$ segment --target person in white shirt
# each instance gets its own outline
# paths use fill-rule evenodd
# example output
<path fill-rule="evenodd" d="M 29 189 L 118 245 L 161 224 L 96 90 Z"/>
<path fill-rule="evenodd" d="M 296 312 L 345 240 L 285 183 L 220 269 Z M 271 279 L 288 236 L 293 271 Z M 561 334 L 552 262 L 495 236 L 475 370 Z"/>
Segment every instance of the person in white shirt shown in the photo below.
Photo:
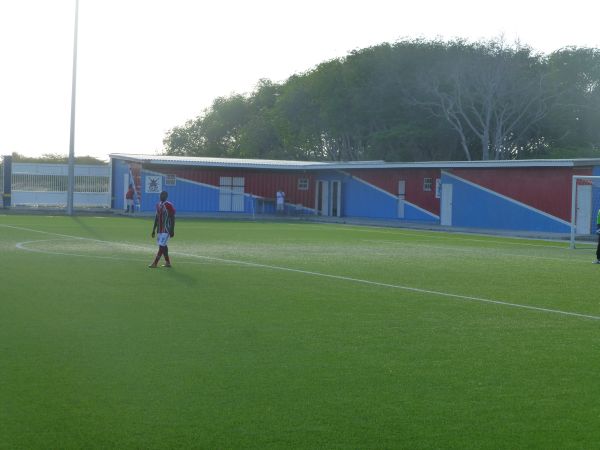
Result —
<path fill-rule="evenodd" d="M 285 198 L 285 192 L 284 192 L 280 189 L 279 189 L 276 194 L 276 210 L 279 214 L 284 212 Z"/>

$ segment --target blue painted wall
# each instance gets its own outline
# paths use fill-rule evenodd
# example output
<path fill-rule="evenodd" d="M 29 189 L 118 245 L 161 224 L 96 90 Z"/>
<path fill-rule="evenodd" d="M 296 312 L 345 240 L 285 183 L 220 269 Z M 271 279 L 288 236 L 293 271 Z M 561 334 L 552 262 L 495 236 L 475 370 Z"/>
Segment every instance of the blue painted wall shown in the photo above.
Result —
<path fill-rule="evenodd" d="M 112 159 L 112 204 L 113 209 L 121 210 L 125 210 L 124 198 L 125 192 L 123 184 L 124 175 L 129 173 L 129 165 L 124 161 L 116 159 Z"/>
<path fill-rule="evenodd" d="M 597 226 L 597 215 L 600 209 L 600 181 L 595 181 L 592 185 L 592 204 L 590 229 L 592 233 L 596 230 Z M 592 176 L 600 176 L 600 166 L 594 166 L 592 172 Z"/>
<path fill-rule="evenodd" d="M 442 184 L 453 184 L 453 199 L 452 226 L 459 227 L 569 233 L 570 225 L 563 220 L 548 215 L 522 204 L 445 173 L 441 173 Z M 342 182 L 342 192 L 341 215 L 347 217 L 358 217 L 405 221 L 419 221 L 431 223 L 439 223 L 439 218 L 420 209 L 409 203 L 405 203 L 405 219 L 397 219 L 398 198 L 345 172 L 330 170 L 316 173 L 314 179 L 329 181 L 338 180 Z M 163 175 L 163 188 L 169 192 L 171 199 L 179 212 L 219 212 L 219 187 L 200 184 L 178 178 L 175 186 L 166 186 Z M 123 198 L 124 194 L 123 177 L 129 170 L 129 164 L 125 161 L 113 159 L 113 203 L 115 209 L 124 209 Z M 158 194 L 148 194 L 144 192 L 145 178 L 157 173 L 142 169 L 141 178 L 141 211 L 152 212 L 158 199 Z M 245 197 L 245 213 L 258 212 L 259 202 L 249 192 Z M 274 213 L 274 203 L 267 203 L 266 213 Z M 285 205 L 288 212 L 298 213 L 292 205 Z M 593 174 L 600 177 L 600 167 L 593 167 Z M 600 190 L 593 189 L 594 200 L 600 194 Z M 306 208 L 301 213 L 313 214 L 313 210 Z"/>
<path fill-rule="evenodd" d="M 541 231 L 566 233 L 570 232 L 570 226 L 557 218 L 553 218 L 531 208 L 468 183 L 444 173 L 442 173 L 442 184 L 453 184 L 452 226 L 491 229 Z"/>
<path fill-rule="evenodd" d="M 405 203 L 403 220 L 398 218 L 398 199 L 397 197 L 349 175 L 342 174 L 337 177 L 327 177 L 330 179 L 341 179 L 343 183 L 342 188 L 342 215 L 349 217 L 358 217 L 388 219 L 395 219 L 401 221 L 423 221 L 433 223 L 439 223 L 439 217 L 427 213 L 409 203 Z M 318 179 L 323 179 L 320 175 Z"/>
<path fill-rule="evenodd" d="M 201 212 L 219 212 L 219 188 L 217 187 L 177 178 L 175 186 L 167 186 L 165 175 L 142 169 L 141 174 L 141 185 L 138 193 L 140 201 L 139 210 L 143 212 L 153 212 L 156 204 L 159 200 L 159 193 L 145 193 L 146 176 L 162 177 L 162 189 L 169 193 L 169 198 L 174 204 L 178 212 L 186 213 Z M 124 176 L 129 173 L 129 162 L 113 158 L 112 173 L 113 180 L 112 185 L 113 208 L 119 210 L 125 210 L 124 198 L 125 188 L 123 182 Z M 253 197 L 251 193 L 246 193 L 244 197 L 244 213 L 260 213 L 259 209 L 263 209 L 259 199 Z M 286 204 L 286 211 L 290 214 L 314 214 L 314 210 L 307 208 L 298 208 L 294 205 Z M 267 202 L 264 208 L 264 213 L 275 214 L 275 203 Z"/>
<path fill-rule="evenodd" d="M 169 193 L 169 198 L 174 204 L 177 211 L 182 213 L 205 212 L 219 212 L 219 187 L 208 185 L 177 178 L 175 186 L 166 186 L 165 181 L 166 177 L 147 170 L 142 170 L 142 203 L 141 211 L 150 212 L 154 211 L 155 206 L 159 199 L 159 193 L 146 193 L 144 190 L 146 176 L 162 176 L 162 189 Z M 250 214 L 254 212 L 258 214 L 259 204 L 259 200 L 253 197 L 249 192 L 244 195 L 244 211 L 239 212 Z M 265 213 L 271 214 L 275 212 L 275 205 L 268 202 L 265 206 Z"/>
<path fill-rule="evenodd" d="M 162 189 L 169 193 L 169 200 L 173 202 L 177 211 L 182 212 L 215 212 L 219 210 L 219 189 L 216 187 L 209 186 L 183 180 L 178 178 L 174 187 L 165 185 L 165 176 L 161 174 L 162 178 Z M 154 211 L 155 206 L 159 199 L 159 193 L 145 193 L 145 187 L 146 177 L 151 176 L 157 176 L 157 173 L 142 169 L 141 210 L 147 212 Z"/>

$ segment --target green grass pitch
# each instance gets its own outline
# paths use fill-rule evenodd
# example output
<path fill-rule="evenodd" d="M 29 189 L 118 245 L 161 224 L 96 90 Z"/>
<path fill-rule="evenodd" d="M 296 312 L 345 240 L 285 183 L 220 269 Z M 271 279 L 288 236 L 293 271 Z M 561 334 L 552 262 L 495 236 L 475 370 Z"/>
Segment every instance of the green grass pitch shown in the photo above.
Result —
<path fill-rule="evenodd" d="M 0 216 L 0 448 L 46 449 L 97 448 L 178 448 L 437 449 L 596 448 L 600 440 L 600 267 L 593 265 L 594 246 L 571 251 L 562 243 L 409 230 L 306 223 L 263 223 L 182 219 L 169 246 L 174 268 L 147 269 L 156 251 L 151 218 Z"/>

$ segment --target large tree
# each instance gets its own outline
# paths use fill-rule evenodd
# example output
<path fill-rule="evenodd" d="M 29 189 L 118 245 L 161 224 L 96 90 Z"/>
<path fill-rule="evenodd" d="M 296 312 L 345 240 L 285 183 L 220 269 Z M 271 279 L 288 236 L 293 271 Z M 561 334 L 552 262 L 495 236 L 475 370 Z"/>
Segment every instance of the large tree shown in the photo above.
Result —
<path fill-rule="evenodd" d="M 344 57 L 326 61 L 304 73 L 293 75 L 282 84 L 260 79 L 253 93 L 219 98 L 198 117 L 170 131 L 164 141 L 167 154 L 285 159 L 334 160 L 382 159 L 389 161 L 507 159 L 552 156 L 558 147 L 597 150 L 600 144 L 599 120 L 600 95 L 599 91 L 600 69 L 598 49 L 566 49 L 545 57 L 520 44 L 508 45 L 501 40 L 486 42 L 407 40 L 353 51 Z"/>
<path fill-rule="evenodd" d="M 446 121 L 457 134 L 466 159 L 509 159 L 518 157 L 521 150 L 536 139 L 534 127 L 548 112 L 555 96 L 555 91 L 547 86 L 543 59 L 528 48 L 519 46 L 513 47 L 507 46 L 501 41 L 473 45 L 458 41 L 440 45 L 439 57 L 432 67 L 421 68 L 417 75 L 420 81 L 420 89 L 411 91 L 407 95 L 414 104 L 428 110 L 433 115 Z"/>
<path fill-rule="evenodd" d="M 551 54 L 548 58 L 548 74 L 557 90 L 557 100 L 548 115 L 543 121 L 541 132 L 549 147 L 553 148 L 555 152 L 585 156 L 598 156 L 600 149 L 600 50 L 587 48 L 565 48 Z"/>

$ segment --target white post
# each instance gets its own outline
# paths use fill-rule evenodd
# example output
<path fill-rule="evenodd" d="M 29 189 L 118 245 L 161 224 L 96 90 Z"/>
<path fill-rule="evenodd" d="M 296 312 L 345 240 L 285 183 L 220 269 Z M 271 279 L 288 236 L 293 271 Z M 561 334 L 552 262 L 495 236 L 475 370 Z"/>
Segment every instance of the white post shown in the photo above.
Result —
<path fill-rule="evenodd" d="M 572 176 L 572 188 L 571 211 L 571 223 L 570 248 L 573 249 L 575 248 L 575 235 L 576 203 L 576 192 L 577 182 L 578 176 Z"/>
<path fill-rule="evenodd" d="M 72 80 L 71 112 L 70 127 L 70 140 L 68 164 L 68 181 L 67 204 L 67 215 L 73 215 L 74 191 L 74 150 L 75 116 L 76 94 L 77 53 L 78 18 L 79 0 L 76 0 L 75 11 L 74 38 L 73 57 Z"/>
<path fill-rule="evenodd" d="M 577 222 L 579 214 L 585 205 L 578 205 L 578 203 L 581 199 L 578 190 L 578 180 L 584 180 L 590 182 L 592 186 L 591 194 L 593 199 L 594 194 L 594 183 L 599 183 L 595 189 L 597 192 L 600 185 L 600 176 L 594 176 L 576 175 L 572 177 L 571 215 L 570 249 L 575 249 L 575 238 L 577 231 Z M 593 212 L 590 210 L 591 215 L 590 222 L 599 208 L 595 208 Z"/>

